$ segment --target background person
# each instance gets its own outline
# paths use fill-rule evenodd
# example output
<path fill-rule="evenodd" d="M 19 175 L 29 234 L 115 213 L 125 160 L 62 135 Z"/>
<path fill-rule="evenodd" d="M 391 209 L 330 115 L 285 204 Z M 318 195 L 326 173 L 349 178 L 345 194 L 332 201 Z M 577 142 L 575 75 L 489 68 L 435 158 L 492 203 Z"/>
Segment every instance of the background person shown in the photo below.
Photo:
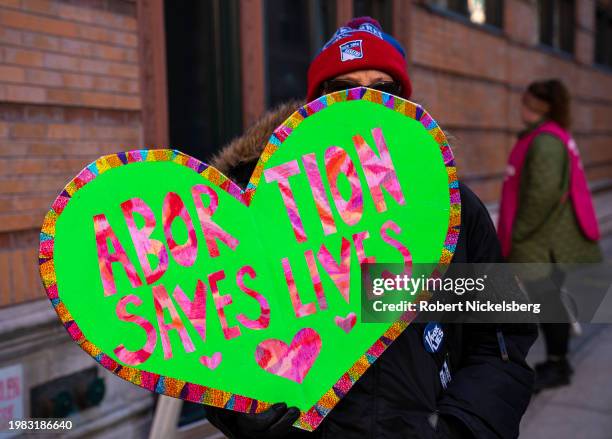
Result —
<path fill-rule="evenodd" d="M 601 261 L 601 254 L 597 242 L 599 231 L 590 194 L 576 145 L 569 132 L 570 122 L 570 97 L 567 89 L 559 80 L 552 79 L 531 83 L 522 96 L 521 116 L 526 128 L 521 132 L 509 158 L 508 173 L 502 191 L 498 231 L 504 255 L 510 263 L 550 263 L 565 264 Z M 570 329 L 566 312 L 560 297 L 560 289 L 565 277 L 562 265 L 556 265 L 548 271 L 539 266 L 538 273 L 530 273 L 526 286 L 534 301 L 543 302 L 543 314 L 541 328 L 544 334 L 547 351 L 547 360 L 537 365 L 535 390 L 569 384 L 572 370 L 567 359 Z"/>
<path fill-rule="evenodd" d="M 442 325 L 443 337 L 439 349 L 428 353 L 422 339 L 427 325 L 412 323 L 386 350 L 347 393 L 313 433 L 291 428 L 300 412 L 281 403 L 262 413 L 253 416 L 207 406 L 208 419 L 231 438 L 394 438 L 454 439 L 485 438 L 518 438 L 520 420 L 529 402 L 534 375 L 524 359 L 536 336 L 535 325 Z M 308 101 L 323 94 L 358 86 L 368 86 L 409 98 L 412 91 L 403 49 L 391 36 L 384 34 L 378 22 L 370 18 L 358 18 L 340 28 L 313 61 L 308 72 Z M 502 256 L 494 227 L 485 207 L 467 186 L 460 184 L 461 204 L 461 230 L 453 259 L 454 263 L 476 263 L 501 262 Z M 269 136 L 299 105 L 290 103 L 267 114 L 241 138 L 233 142 L 210 163 L 244 187 L 247 183 Z M 361 57 L 349 59 L 342 56 L 341 45 L 361 39 Z M 447 370 L 451 374 L 450 382 L 442 382 L 440 372 Z"/>

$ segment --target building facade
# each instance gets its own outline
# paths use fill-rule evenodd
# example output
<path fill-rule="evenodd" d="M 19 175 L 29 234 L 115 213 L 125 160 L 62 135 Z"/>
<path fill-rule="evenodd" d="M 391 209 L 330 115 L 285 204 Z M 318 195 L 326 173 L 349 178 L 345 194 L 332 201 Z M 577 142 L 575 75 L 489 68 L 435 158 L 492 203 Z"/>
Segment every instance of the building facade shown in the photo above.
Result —
<path fill-rule="evenodd" d="M 19 382 L 19 389 L 10 405 L 13 414 L 66 415 L 75 420 L 74 435 L 86 434 L 93 437 L 146 436 L 154 410 L 154 396 L 101 370 L 65 335 L 43 293 L 37 270 L 38 235 L 44 214 L 63 185 L 89 162 L 101 155 L 129 149 L 168 145 L 205 160 L 260 117 L 267 109 L 289 98 L 304 98 L 307 65 L 336 28 L 355 15 L 372 15 L 405 46 L 414 90 L 412 99 L 424 105 L 449 135 L 456 154 L 460 179 L 470 185 L 495 213 L 508 153 L 521 126 L 519 110 L 521 91 L 533 80 L 554 77 L 563 79 L 572 92 L 573 129 L 595 197 L 605 239 L 612 235 L 612 2 L 608 0 L 43 0 L 0 0 L 0 380 Z M 35 412 L 42 405 L 47 411 Z"/>

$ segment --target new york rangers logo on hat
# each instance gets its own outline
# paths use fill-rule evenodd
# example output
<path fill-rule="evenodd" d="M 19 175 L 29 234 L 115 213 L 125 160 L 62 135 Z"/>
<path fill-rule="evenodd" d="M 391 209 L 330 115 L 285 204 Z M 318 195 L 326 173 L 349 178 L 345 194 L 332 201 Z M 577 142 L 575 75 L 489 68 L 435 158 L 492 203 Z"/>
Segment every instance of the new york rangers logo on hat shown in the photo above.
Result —
<path fill-rule="evenodd" d="M 343 62 L 363 58 L 362 40 L 354 40 L 344 43 L 339 46 L 341 55 L 341 61 Z"/>

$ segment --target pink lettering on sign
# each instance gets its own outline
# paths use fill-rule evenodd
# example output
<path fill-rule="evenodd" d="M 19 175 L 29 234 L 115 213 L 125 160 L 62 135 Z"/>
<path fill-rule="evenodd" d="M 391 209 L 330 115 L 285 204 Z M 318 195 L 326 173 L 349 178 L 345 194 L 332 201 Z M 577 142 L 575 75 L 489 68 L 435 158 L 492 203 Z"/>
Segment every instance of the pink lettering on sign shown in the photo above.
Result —
<path fill-rule="evenodd" d="M 239 242 L 236 238 L 224 230 L 211 219 L 219 204 L 218 195 L 213 189 L 203 185 L 197 185 L 192 188 L 192 194 L 197 213 L 206 242 L 210 257 L 213 258 L 218 257 L 220 253 L 217 241 L 218 240 L 233 250 L 238 246 Z M 202 195 L 206 195 L 210 201 L 206 208 L 202 200 Z"/>
<path fill-rule="evenodd" d="M 355 247 L 359 264 L 370 263 L 375 263 L 376 259 L 375 256 L 366 256 L 364 248 L 364 241 L 370 238 L 369 232 L 365 231 L 364 232 L 360 232 L 352 235 L 352 237 Z"/>
<path fill-rule="evenodd" d="M 318 269 L 314 254 L 312 250 L 308 250 L 305 252 L 305 256 L 311 279 L 314 289 L 319 305 L 320 310 L 324 310 L 328 308 L 328 306 L 324 292 Z"/>
<path fill-rule="evenodd" d="M 294 159 L 293 161 L 264 170 L 264 175 L 266 182 L 277 182 L 279 187 L 282 199 L 286 208 L 289 219 L 297 241 L 304 242 L 307 240 L 303 225 L 291 187 L 289 183 L 289 178 L 300 173 L 298 162 Z"/>
<path fill-rule="evenodd" d="M 260 313 L 258 318 L 253 320 L 249 318 L 244 314 L 238 314 L 236 318 L 241 324 L 250 329 L 257 330 L 265 329 L 269 326 L 270 316 L 270 308 L 268 302 L 263 295 L 247 286 L 244 281 L 244 277 L 248 275 L 251 279 L 255 279 L 256 275 L 254 269 L 250 266 L 243 266 L 238 272 L 236 276 L 236 281 L 239 288 L 248 295 L 253 298 L 258 302 L 260 309 Z"/>
<path fill-rule="evenodd" d="M 383 134 L 381 128 L 374 128 L 371 132 L 377 147 L 379 151 L 380 157 L 378 157 L 371 147 L 367 144 L 361 135 L 354 136 L 353 139 L 366 179 L 368 185 L 378 212 L 383 212 L 387 210 L 387 206 L 381 188 L 385 188 L 394 200 L 400 205 L 405 205 L 405 198 L 403 193 Z"/>
<path fill-rule="evenodd" d="M 351 247 L 350 241 L 343 237 L 342 240 L 340 252 L 340 262 L 337 262 L 324 244 L 321 246 L 317 255 L 319 261 L 333 282 L 340 292 L 347 303 L 350 301 L 350 269 Z"/>
<path fill-rule="evenodd" d="M 19 377 L 15 376 L 11 376 L 5 379 L 0 379 L 0 402 L 12 400 L 19 397 L 21 393 L 21 385 Z"/>
<path fill-rule="evenodd" d="M 173 292 L 174 298 L 200 336 L 203 342 L 206 338 L 206 286 L 202 281 L 198 280 L 193 300 L 190 300 L 181 289 L 178 285 Z"/>
<path fill-rule="evenodd" d="M 291 267 L 288 258 L 282 258 L 282 264 L 284 273 L 290 296 L 291 301 L 296 317 L 300 318 L 312 314 L 316 312 L 315 304 L 313 303 L 303 304 L 297 288 Z"/>
<path fill-rule="evenodd" d="M 152 210 L 142 199 L 134 198 L 121 203 L 121 208 L 137 254 L 144 273 L 147 284 L 152 284 L 161 278 L 165 272 L 168 266 L 168 255 L 164 244 L 160 241 L 150 237 L 156 225 L 156 221 Z M 136 224 L 134 216 L 135 213 L 140 214 L 144 220 L 144 226 L 140 229 Z M 155 256 L 158 261 L 158 266 L 154 269 L 151 268 L 149 256 Z"/>
<path fill-rule="evenodd" d="M 162 220 L 164 232 L 170 252 L 177 263 L 185 267 L 189 267 L 194 264 L 197 256 L 197 239 L 192 220 L 187 210 L 185 205 L 179 195 L 173 192 L 169 192 L 164 199 L 162 210 Z M 180 245 L 177 244 L 172 234 L 172 225 L 176 218 L 180 218 L 186 227 L 188 236 L 186 242 Z"/>
<path fill-rule="evenodd" d="M 137 295 L 127 295 L 118 302 L 116 308 L 116 312 L 119 319 L 126 322 L 131 322 L 136 324 L 142 328 L 146 334 L 146 341 L 144 347 L 135 351 L 129 351 L 122 343 L 113 351 L 121 361 L 128 365 L 133 366 L 138 365 L 146 361 L 151 355 L 155 348 L 157 340 L 157 335 L 154 326 L 147 320 L 140 316 L 132 314 L 127 311 L 127 305 L 131 303 L 138 307 L 142 304 L 142 300 Z"/>
<path fill-rule="evenodd" d="M 330 146 L 325 153 L 325 166 L 333 199 L 339 214 L 343 220 L 348 225 L 354 225 L 360 221 L 363 213 L 363 201 L 361 185 L 353 162 L 348 154 L 342 148 L 335 146 Z M 347 200 L 341 195 L 338 185 L 338 179 L 341 173 L 347 178 L 350 188 L 350 195 Z"/>
<path fill-rule="evenodd" d="M 221 295 L 219 291 L 218 284 L 221 280 L 225 279 L 225 272 L 222 270 L 209 274 L 208 279 L 219 319 L 221 324 L 224 337 L 229 340 L 238 336 L 241 334 L 240 329 L 238 326 L 229 327 L 225 313 L 225 308 L 233 302 L 232 296 L 229 294 Z"/>
<path fill-rule="evenodd" d="M 391 230 L 397 234 L 401 234 L 401 229 L 396 223 L 391 220 L 387 220 L 381 227 L 381 237 L 384 242 L 392 246 L 398 250 L 403 257 L 405 265 L 412 262 L 412 257 L 410 252 L 408 248 L 398 240 L 389 235 L 389 230 Z"/>
<path fill-rule="evenodd" d="M 317 162 L 315 153 L 311 153 L 303 156 L 302 159 L 319 216 L 320 217 L 323 229 L 325 235 L 329 235 L 336 232 L 336 226 L 328 199 Z"/>
<path fill-rule="evenodd" d="M 152 287 L 156 315 L 164 353 L 164 359 L 171 359 L 173 354 L 168 334 L 169 330 L 177 330 L 186 353 L 193 352 L 195 348 L 191 339 L 175 307 L 164 286 L 160 284 Z M 170 324 L 165 322 L 164 310 L 168 310 L 171 320 Z"/>
<path fill-rule="evenodd" d="M 105 297 L 116 294 L 116 285 L 114 279 L 112 268 L 112 263 L 118 262 L 122 265 L 133 288 L 139 287 L 143 284 L 141 280 L 114 232 L 111 228 L 109 222 L 104 214 L 100 214 L 93 217 L 100 273 Z M 108 240 L 110 240 L 114 251 L 112 254 L 108 247 Z"/>

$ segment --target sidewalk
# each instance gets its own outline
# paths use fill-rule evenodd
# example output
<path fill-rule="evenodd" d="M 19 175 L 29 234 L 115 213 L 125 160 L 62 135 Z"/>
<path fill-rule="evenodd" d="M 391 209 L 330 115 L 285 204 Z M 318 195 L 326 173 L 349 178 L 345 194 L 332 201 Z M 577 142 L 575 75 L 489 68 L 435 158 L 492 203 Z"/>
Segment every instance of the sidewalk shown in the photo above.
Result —
<path fill-rule="evenodd" d="M 579 337 L 574 337 L 571 342 L 570 360 L 575 370 L 571 386 L 543 392 L 533 398 L 521 423 L 520 439 L 612 439 L 612 324 L 591 324 L 582 326 L 583 334 Z M 545 359 L 545 350 L 541 336 L 530 352 L 527 360 L 532 365 Z M 609 261 L 612 255 L 612 239 L 609 237 L 601 243 L 606 256 Z"/>
<path fill-rule="evenodd" d="M 542 392 L 533 398 L 521 424 L 520 439 L 612 439 L 612 325 L 593 324 L 583 326 L 584 334 L 572 340 L 570 360 L 575 369 L 572 384 L 563 388 Z M 528 358 L 530 364 L 541 361 L 544 357 L 544 346 L 541 337 L 532 349 Z"/>

